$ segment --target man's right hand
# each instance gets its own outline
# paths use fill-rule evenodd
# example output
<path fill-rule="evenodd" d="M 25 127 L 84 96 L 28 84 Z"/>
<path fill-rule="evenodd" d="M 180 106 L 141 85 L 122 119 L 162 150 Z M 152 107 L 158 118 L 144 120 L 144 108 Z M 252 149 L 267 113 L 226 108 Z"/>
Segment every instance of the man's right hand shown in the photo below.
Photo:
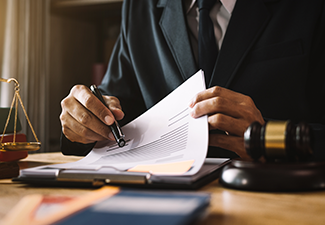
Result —
<path fill-rule="evenodd" d="M 62 112 L 61 113 L 60 118 L 63 134 L 71 141 L 86 144 L 109 139 L 114 141 L 114 136 L 112 135 L 108 125 L 113 124 L 114 120 L 120 120 L 125 116 L 121 108 L 119 100 L 115 97 L 109 96 L 103 96 L 104 99 L 109 109 L 91 92 L 89 88 L 83 85 L 76 85 L 71 90 L 68 96 L 61 101 Z"/>

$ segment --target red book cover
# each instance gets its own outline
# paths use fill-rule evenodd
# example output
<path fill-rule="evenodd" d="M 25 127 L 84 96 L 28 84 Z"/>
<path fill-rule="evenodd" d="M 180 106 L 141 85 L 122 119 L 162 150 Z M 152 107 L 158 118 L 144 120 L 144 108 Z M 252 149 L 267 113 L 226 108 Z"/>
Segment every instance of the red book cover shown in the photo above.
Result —
<path fill-rule="evenodd" d="M 5 162 L 12 161 L 16 161 L 27 157 L 28 156 L 28 152 L 26 151 L 0 151 L 0 161 Z M 21 133 L 20 134 L 16 134 L 16 138 L 15 142 L 27 142 L 26 135 Z M 14 134 L 8 134 L 6 136 L 5 134 L 2 143 L 11 142 L 13 141 Z M 1 135 L 0 137 L 1 139 Z"/>

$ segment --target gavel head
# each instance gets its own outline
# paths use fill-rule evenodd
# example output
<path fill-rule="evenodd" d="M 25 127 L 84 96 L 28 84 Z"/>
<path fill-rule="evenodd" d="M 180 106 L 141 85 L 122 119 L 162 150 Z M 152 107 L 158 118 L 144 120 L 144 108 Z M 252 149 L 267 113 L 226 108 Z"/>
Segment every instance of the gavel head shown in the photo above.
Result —
<path fill-rule="evenodd" d="M 290 121 L 270 121 L 262 125 L 257 122 L 252 123 L 247 129 L 244 135 L 244 143 L 247 153 L 252 159 L 257 160 L 263 156 L 266 160 L 270 161 L 283 160 L 297 161 L 302 161 L 310 156 L 313 152 L 312 147 L 311 148 L 313 139 L 312 130 L 307 123 L 303 122 L 296 124 Z"/>

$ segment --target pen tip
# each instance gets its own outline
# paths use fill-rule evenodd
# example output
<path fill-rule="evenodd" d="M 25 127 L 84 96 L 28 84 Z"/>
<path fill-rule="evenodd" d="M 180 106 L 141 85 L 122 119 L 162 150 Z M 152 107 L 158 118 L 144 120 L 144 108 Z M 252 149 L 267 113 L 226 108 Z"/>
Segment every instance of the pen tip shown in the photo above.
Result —
<path fill-rule="evenodd" d="M 119 147 L 124 147 L 126 143 L 124 139 L 120 140 L 119 141 L 118 143 Z"/>

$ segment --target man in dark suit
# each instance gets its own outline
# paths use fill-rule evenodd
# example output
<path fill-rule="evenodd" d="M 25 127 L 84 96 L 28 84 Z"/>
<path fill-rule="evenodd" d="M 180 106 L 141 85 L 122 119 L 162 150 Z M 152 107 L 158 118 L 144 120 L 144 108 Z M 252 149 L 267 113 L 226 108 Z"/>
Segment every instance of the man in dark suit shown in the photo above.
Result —
<path fill-rule="evenodd" d="M 217 157 L 246 157 L 243 142 L 243 133 L 254 120 L 263 124 L 265 120 L 285 120 L 289 119 L 304 120 L 322 126 L 325 122 L 325 5 L 323 0 L 306 1 L 288 0 L 243 0 L 231 1 L 233 5 L 225 0 L 215 12 L 226 20 L 225 25 L 220 25 L 220 35 L 216 32 L 217 43 L 220 49 L 207 90 L 194 96 L 191 105 L 193 118 L 207 114 L 210 128 L 209 145 L 209 155 Z M 106 109 L 91 93 L 87 87 L 78 85 L 72 88 L 71 92 L 62 102 L 62 112 L 60 117 L 62 126 L 62 153 L 84 155 L 93 147 L 95 142 L 109 138 L 113 139 L 107 126 L 112 123 L 115 118 L 124 124 L 137 117 L 164 97 L 197 71 L 199 70 L 196 38 L 197 34 L 190 19 L 191 10 L 197 16 L 196 2 L 176 0 L 156 0 L 134 1 L 130 0 L 123 3 L 121 32 L 112 55 L 107 72 L 100 86 L 110 110 Z M 221 130 L 227 133 L 212 132 L 215 130 Z"/>

